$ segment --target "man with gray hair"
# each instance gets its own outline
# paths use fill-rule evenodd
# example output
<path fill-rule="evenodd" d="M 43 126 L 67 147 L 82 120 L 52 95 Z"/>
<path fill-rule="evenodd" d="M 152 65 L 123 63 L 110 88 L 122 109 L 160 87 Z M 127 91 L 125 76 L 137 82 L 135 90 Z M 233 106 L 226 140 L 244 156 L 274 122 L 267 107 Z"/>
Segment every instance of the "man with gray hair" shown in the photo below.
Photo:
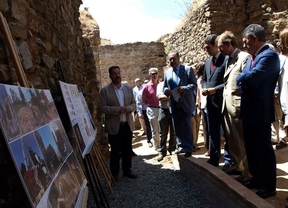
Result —
<path fill-rule="evenodd" d="M 136 117 L 138 117 L 141 128 L 140 131 L 140 135 L 142 136 L 146 134 L 145 131 L 146 133 L 146 128 L 144 119 L 141 115 L 142 112 L 137 112 L 137 108 L 134 114 L 135 118 L 136 121 Z M 133 89 L 133 94 L 136 101 L 137 101 L 137 97 L 140 92 L 141 94 L 141 91 L 143 88 L 142 82 L 140 78 L 136 78 L 135 81 L 135 85 Z"/>
<path fill-rule="evenodd" d="M 152 134 L 152 138 L 154 141 L 155 149 L 157 150 L 160 146 L 159 124 L 158 120 L 159 110 L 159 101 L 156 95 L 158 82 L 158 69 L 156 68 L 150 68 L 149 71 L 150 81 L 143 87 L 142 94 L 142 103 L 143 103 L 147 106 L 146 113 L 150 123 Z M 153 146 L 152 142 L 148 140 L 148 146 L 151 148 Z"/>
<path fill-rule="evenodd" d="M 243 127 L 243 133 L 245 144 L 248 163 L 249 168 L 252 178 L 243 184 L 249 188 L 256 188 L 260 189 L 255 193 L 260 197 L 265 198 L 276 195 L 276 160 L 274 151 L 271 142 L 271 123 L 275 120 L 274 109 L 274 101 L 273 103 L 274 92 L 280 69 L 280 62 L 277 53 L 271 49 L 265 43 L 265 29 L 260 25 L 256 24 L 252 24 L 247 26 L 242 33 L 243 46 L 253 57 L 249 58 L 243 71 L 236 79 L 238 87 L 241 89 L 241 97 L 240 118 L 242 119 Z"/>

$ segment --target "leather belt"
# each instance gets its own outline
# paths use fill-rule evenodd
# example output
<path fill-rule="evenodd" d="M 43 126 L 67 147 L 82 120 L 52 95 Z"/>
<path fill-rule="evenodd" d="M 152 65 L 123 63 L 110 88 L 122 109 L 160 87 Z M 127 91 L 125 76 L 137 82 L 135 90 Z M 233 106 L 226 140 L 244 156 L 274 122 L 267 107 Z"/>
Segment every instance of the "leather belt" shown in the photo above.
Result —
<path fill-rule="evenodd" d="M 161 108 L 158 106 L 149 106 L 147 107 L 154 108 Z"/>
<path fill-rule="evenodd" d="M 165 108 L 159 107 L 163 110 L 169 110 L 169 108 Z"/>
<path fill-rule="evenodd" d="M 126 121 L 124 122 L 120 122 L 120 125 L 125 125 L 129 123 Z"/>

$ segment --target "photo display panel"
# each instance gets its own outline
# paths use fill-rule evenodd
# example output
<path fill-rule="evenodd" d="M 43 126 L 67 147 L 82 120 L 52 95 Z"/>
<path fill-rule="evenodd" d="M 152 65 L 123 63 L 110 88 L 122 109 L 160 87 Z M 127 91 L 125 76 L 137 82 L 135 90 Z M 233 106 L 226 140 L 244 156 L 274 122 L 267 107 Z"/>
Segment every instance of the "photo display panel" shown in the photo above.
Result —
<path fill-rule="evenodd" d="M 76 139 L 83 158 L 84 158 L 86 154 L 89 154 L 94 143 L 97 132 L 97 129 L 94 123 L 86 102 L 82 93 L 78 91 L 77 85 L 69 84 L 59 81 L 62 93 L 68 113 L 69 117 Z"/>
<path fill-rule="evenodd" d="M 80 196 L 82 197 L 87 181 L 79 163 L 75 155 L 59 116 L 51 94 L 49 90 L 33 89 L 16 86 L 0 84 L 0 125 L 12 158 L 24 188 L 31 203 L 32 207 L 46 208 L 65 207 L 79 207 Z"/>

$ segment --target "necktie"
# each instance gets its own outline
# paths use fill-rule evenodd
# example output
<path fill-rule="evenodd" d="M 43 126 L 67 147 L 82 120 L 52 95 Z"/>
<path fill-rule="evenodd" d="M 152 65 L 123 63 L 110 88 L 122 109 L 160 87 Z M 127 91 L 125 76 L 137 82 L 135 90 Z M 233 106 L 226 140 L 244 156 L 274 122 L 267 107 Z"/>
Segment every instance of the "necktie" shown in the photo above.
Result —
<path fill-rule="evenodd" d="M 233 57 L 230 56 L 227 62 L 228 67 L 229 66 L 231 62 Z"/>
<path fill-rule="evenodd" d="M 173 77 L 173 82 L 174 84 L 173 89 L 177 87 L 178 85 L 178 73 L 177 75 L 178 71 L 177 68 L 173 68 L 172 79 Z"/>
<path fill-rule="evenodd" d="M 251 59 L 250 66 L 250 70 L 251 70 L 256 56 L 254 54 Z"/>
<path fill-rule="evenodd" d="M 216 60 L 216 58 L 214 55 L 212 58 L 210 69 L 211 74 L 212 73 L 214 69 Z"/>

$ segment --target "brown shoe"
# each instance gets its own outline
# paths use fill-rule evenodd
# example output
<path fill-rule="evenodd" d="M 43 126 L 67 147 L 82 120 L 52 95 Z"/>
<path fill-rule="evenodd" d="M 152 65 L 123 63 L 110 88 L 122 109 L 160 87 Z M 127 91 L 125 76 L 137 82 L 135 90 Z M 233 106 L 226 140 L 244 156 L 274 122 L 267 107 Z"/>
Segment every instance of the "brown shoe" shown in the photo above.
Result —
<path fill-rule="evenodd" d="M 151 148 L 153 147 L 153 144 L 150 142 L 148 142 L 148 147 Z"/>

